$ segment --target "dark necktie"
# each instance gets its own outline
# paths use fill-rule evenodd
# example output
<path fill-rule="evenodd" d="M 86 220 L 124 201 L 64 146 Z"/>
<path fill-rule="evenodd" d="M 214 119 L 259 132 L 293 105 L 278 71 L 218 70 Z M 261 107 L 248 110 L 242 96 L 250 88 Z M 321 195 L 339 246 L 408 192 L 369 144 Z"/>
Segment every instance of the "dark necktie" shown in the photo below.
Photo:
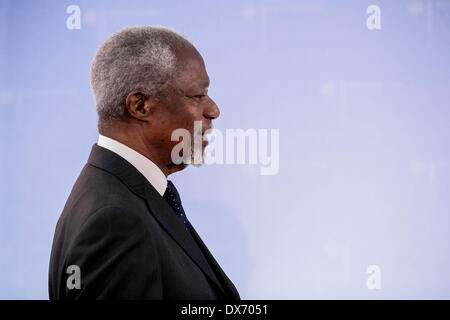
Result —
<path fill-rule="evenodd" d="M 163 196 L 164 198 L 172 208 L 177 216 L 183 224 L 186 231 L 189 231 L 189 225 L 183 208 L 182 205 L 180 197 L 173 183 L 169 180 L 168 181 L 168 182 L 166 190 Z"/>

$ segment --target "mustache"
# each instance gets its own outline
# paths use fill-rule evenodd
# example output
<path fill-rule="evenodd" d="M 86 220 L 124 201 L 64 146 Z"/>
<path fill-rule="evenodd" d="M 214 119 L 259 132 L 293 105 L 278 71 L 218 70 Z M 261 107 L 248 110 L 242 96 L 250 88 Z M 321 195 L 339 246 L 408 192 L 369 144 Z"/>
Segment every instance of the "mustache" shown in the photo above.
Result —
<path fill-rule="evenodd" d="M 205 129 L 202 128 L 198 128 L 200 129 L 194 132 L 194 136 L 201 136 L 205 135 L 206 132 L 207 134 L 207 131 L 210 131 L 214 129 L 214 128 L 212 125 L 210 126 Z M 211 132 L 208 132 L 209 133 Z"/>

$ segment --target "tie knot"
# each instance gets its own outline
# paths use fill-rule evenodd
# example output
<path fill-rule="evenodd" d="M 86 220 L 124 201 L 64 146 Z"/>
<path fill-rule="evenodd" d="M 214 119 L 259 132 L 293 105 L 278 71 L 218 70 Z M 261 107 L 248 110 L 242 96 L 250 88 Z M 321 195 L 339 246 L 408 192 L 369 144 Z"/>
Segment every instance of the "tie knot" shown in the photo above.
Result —
<path fill-rule="evenodd" d="M 181 203 L 181 199 L 180 198 L 177 190 L 173 183 L 169 180 L 167 182 L 167 187 L 165 192 L 163 196 L 164 196 L 165 199 L 171 202 Z"/>

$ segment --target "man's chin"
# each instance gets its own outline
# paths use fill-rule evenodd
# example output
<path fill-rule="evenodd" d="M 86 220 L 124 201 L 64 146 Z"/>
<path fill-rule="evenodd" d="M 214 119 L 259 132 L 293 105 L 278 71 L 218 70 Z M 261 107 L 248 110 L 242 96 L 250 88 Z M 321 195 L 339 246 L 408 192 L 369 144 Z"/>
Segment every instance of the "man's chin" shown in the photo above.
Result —
<path fill-rule="evenodd" d="M 204 165 L 205 163 L 206 155 L 205 150 L 207 143 L 205 145 L 205 142 L 202 146 L 201 153 L 201 155 L 195 153 L 195 150 L 194 153 L 192 155 L 189 165 L 191 165 L 195 167 L 200 167 Z M 200 153 L 200 150 L 198 150 L 198 153 Z"/>
<path fill-rule="evenodd" d="M 195 163 L 197 164 L 193 163 L 191 164 L 192 166 L 198 168 L 202 167 L 205 163 L 204 161 L 200 163 Z"/>
<path fill-rule="evenodd" d="M 187 164 L 195 167 L 200 167 L 204 165 L 205 163 L 205 154 L 202 154 L 202 155 L 201 159 L 196 159 L 192 158 L 190 162 L 190 163 Z"/>

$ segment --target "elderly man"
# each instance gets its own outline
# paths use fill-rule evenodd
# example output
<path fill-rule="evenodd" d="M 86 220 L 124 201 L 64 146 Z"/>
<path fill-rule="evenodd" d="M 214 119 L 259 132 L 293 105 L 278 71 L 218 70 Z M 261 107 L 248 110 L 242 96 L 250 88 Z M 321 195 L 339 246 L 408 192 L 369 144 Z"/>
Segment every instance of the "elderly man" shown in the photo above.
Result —
<path fill-rule="evenodd" d="M 93 147 L 89 158 L 74 186 L 56 226 L 49 268 L 49 299 L 219 299 L 238 300 L 239 293 L 215 260 L 185 215 L 178 192 L 167 176 L 183 169 L 187 164 L 173 161 L 172 150 L 178 142 L 171 139 L 173 131 L 180 128 L 187 130 L 193 136 L 204 133 L 212 127 L 212 120 L 219 116 L 219 108 L 208 95 L 209 80 L 202 57 L 191 43 L 179 34 L 166 28 L 145 26 L 126 28 L 116 33 L 99 47 L 91 68 L 91 85 L 95 98 L 98 115 L 99 140 Z M 194 132 L 194 121 L 201 124 L 201 132 Z"/>

